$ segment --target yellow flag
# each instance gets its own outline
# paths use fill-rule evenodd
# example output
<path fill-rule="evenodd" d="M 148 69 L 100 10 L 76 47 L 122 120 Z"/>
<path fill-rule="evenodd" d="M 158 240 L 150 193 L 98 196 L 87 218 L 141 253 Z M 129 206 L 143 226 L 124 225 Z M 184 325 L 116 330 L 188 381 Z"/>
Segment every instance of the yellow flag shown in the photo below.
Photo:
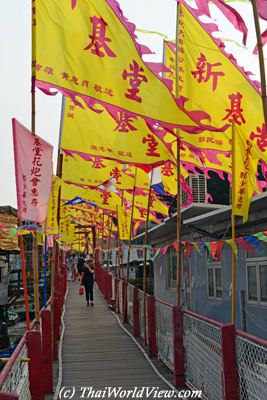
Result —
<path fill-rule="evenodd" d="M 164 203 L 157 199 L 157 195 L 153 192 L 151 193 L 150 206 L 150 211 L 156 212 L 160 213 L 164 215 L 168 215 L 168 208 Z M 139 194 L 135 195 L 135 197 L 134 204 L 136 209 L 147 210 L 148 206 L 148 194 L 147 192 L 147 196 L 137 195 Z M 132 201 L 132 195 L 128 193 L 124 193 L 124 199 L 128 201 L 130 205 Z"/>
<path fill-rule="evenodd" d="M 130 240 L 131 236 L 131 221 L 130 212 L 121 207 L 118 207 L 118 220 L 119 236 L 121 240 Z"/>
<path fill-rule="evenodd" d="M 114 184 L 117 189 L 132 189 L 134 185 L 134 178 L 124 173 L 125 168 L 124 164 L 119 164 L 112 160 L 105 159 L 101 159 L 94 157 L 89 158 L 87 161 L 75 154 L 69 155 L 65 153 L 63 157 L 62 176 L 63 180 L 71 183 L 75 183 L 80 185 L 91 186 L 95 187 L 100 185 L 104 182 L 113 178 L 117 181 Z"/>
<path fill-rule="evenodd" d="M 257 83 L 249 80 L 248 76 L 240 69 L 236 65 L 234 58 L 224 52 L 223 45 L 219 47 L 216 40 L 208 32 L 209 26 L 199 21 L 197 16 L 192 14 L 194 10 L 189 11 L 186 5 L 182 3 L 181 8 L 179 31 L 179 51 L 178 55 L 179 75 L 178 87 L 180 95 L 189 98 L 188 103 L 191 109 L 197 108 L 208 109 L 211 117 L 211 123 L 216 126 L 221 126 L 222 122 L 235 123 L 245 140 L 250 140 L 257 151 L 260 151 L 262 158 L 267 162 L 267 147 L 266 132 L 263 115 L 261 97 L 259 93 Z"/>
<path fill-rule="evenodd" d="M 60 221 L 60 242 L 63 243 L 70 244 L 73 242 L 74 236 L 74 232 L 75 226 L 72 222 L 72 219 L 69 217 L 65 217 L 67 218 L 61 218 Z"/>
<path fill-rule="evenodd" d="M 37 241 L 38 245 L 43 246 L 45 241 L 45 237 L 43 233 L 41 232 L 37 232 Z"/>
<path fill-rule="evenodd" d="M 58 234 L 58 224 L 57 220 L 58 204 L 59 189 L 61 185 L 61 181 L 57 176 L 53 176 L 52 187 L 49 200 L 48 207 L 46 222 L 46 226 L 45 233 L 48 234 Z"/>
<path fill-rule="evenodd" d="M 172 159 L 172 156 L 165 146 L 157 136 L 153 135 L 142 118 L 137 118 L 133 117 L 128 119 L 125 113 L 118 114 L 116 121 L 105 111 L 101 108 L 102 112 L 98 113 L 92 111 L 88 109 L 76 106 L 67 98 L 65 106 L 62 130 L 61 145 L 61 149 L 72 150 L 76 152 L 90 154 L 90 155 L 114 160 L 118 160 L 124 163 L 147 164 L 160 164 L 165 160 Z"/>
<path fill-rule="evenodd" d="M 233 184 L 233 204 L 232 206 L 234 215 L 242 216 L 244 222 L 247 221 L 251 199 L 254 193 L 259 191 L 257 183 L 257 175 L 258 155 L 254 149 L 251 142 L 247 139 L 245 141 L 241 132 L 240 133 L 241 128 L 237 126 L 234 128 L 233 165 L 233 174 L 232 178 Z"/>
<path fill-rule="evenodd" d="M 119 195 L 115 193 L 102 190 L 93 190 L 95 189 L 86 190 L 75 185 L 62 184 L 61 198 L 66 202 L 73 199 L 76 197 L 80 197 L 87 202 L 93 203 L 99 208 L 103 209 L 116 211 L 116 207 L 121 204 L 121 199 Z"/>
<path fill-rule="evenodd" d="M 179 136 L 181 140 L 184 144 L 188 143 L 198 148 L 205 149 L 211 149 L 220 151 L 227 152 L 231 151 L 231 128 L 223 133 L 219 132 L 204 131 L 195 135 L 179 130 Z M 165 77 L 173 82 L 173 92 L 175 95 L 176 75 L 176 46 L 173 41 L 165 40 L 164 43 L 164 61 L 165 65 L 169 68 L 170 72 L 165 72 Z M 181 88 L 181 80 L 183 79 L 178 77 L 178 93 Z M 179 75 L 184 72 L 184 68 L 179 65 L 178 72 Z M 179 56 L 178 63 L 182 60 L 181 56 Z M 207 110 L 209 110 L 208 104 L 206 104 Z"/>
<path fill-rule="evenodd" d="M 75 7 L 71 7 L 71 1 L 53 0 L 38 0 L 35 5 L 36 11 L 36 58 L 34 62 L 36 78 L 36 86 L 47 90 L 53 87 L 58 89 L 66 95 L 74 97 L 82 96 L 91 107 L 93 99 L 100 101 L 111 110 L 113 105 L 123 110 L 146 117 L 147 119 L 187 127 L 198 127 L 187 114 L 178 107 L 167 86 L 156 72 L 152 72 L 144 62 L 141 56 L 142 48 L 134 40 L 133 24 L 129 24 L 122 14 L 117 3 L 104 0 L 85 0 L 76 2 Z"/>

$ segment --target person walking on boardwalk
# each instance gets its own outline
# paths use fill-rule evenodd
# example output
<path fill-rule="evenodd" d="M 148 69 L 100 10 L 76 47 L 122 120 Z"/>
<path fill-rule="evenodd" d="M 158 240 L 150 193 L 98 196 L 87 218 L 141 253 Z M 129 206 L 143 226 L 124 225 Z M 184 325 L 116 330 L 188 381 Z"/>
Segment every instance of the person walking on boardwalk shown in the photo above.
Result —
<path fill-rule="evenodd" d="M 84 267 L 85 260 L 85 256 L 84 254 L 80 254 L 80 256 L 78 258 L 77 268 L 78 274 L 79 275 L 78 279 L 81 283 L 81 277 Z"/>
<path fill-rule="evenodd" d="M 89 305 L 89 299 L 90 301 L 91 306 L 94 306 L 93 288 L 94 282 L 94 269 L 93 258 L 89 256 L 86 256 L 84 264 L 83 271 L 81 277 L 81 285 L 83 285 L 85 289 L 85 293 L 87 304 L 88 307 Z"/>

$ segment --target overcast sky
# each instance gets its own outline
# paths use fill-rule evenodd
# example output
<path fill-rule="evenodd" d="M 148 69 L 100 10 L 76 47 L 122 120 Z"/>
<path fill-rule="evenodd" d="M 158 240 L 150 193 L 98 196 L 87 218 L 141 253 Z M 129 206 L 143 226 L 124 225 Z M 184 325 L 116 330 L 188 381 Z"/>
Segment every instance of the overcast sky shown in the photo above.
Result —
<path fill-rule="evenodd" d="M 0 52 L 1 62 L 0 66 L 1 80 L 0 105 L 0 128 L 1 132 L 0 161 L 0 205 L 8 205 L 17 206 L 16 197 L 11 118 L 15 117 L 30 130 L 31 123 L 31 96 L 30 92 L 31 80 L 31 0 L 0 0 Z M 175 36 L 176 0 L 119 0 L 120 5 L 128 19 L 136 24 L 137 28 L 160 32 L 166 35 L 172 40 Z M 61 94 L 54 97 L 47 96 L 37 91 L 36 106 L 36 133 L 54 146 L 54 170 L 56 165 L 56 153 L 57 149 L 61 107 Z M 248 51 L 231 43 L 227 43 L 228 49 L 235 54 L 241 64 L 258 75 L 258 69 L 257 58 Z M 150 58 L 158 61 L 162 59 L 162 36 L 138 33 L 139 41 L 149 46 L 156 54 Z M 251 52 L 255 43 L 251 5 L 242 3 L 233 3 L 245 19 L 250 32 L 248 40 L 248 46 Z M 241 43 L 241 35 L 232 28 L 230 24 L 221 17 L 220 13 L 214 12 L 213 17 L 218 19 L 221 30 L 221 36 L 230 38 Z"/>

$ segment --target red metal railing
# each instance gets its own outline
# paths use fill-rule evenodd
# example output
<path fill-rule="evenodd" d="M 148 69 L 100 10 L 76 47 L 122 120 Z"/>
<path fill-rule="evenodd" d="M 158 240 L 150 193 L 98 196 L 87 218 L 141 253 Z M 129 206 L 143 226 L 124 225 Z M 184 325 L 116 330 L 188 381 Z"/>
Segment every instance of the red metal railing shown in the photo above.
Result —
<path fill-rule="evenodd" d="M 65 296 L 67 289 L 67 272 L 65 264 L 58 269 L 56 276 L 56 290 L 54 304 L 52 305 L 49 300 L 46 307 L 41 310 L 41 330 L 39 331 L 34 329 L 34 320 L 31 326 L 31 330 L 25 333 L 18 345 L 0 374 L 0 400 L 9 398 L 11 400 L 19 399 L 20 400 L 27 400 L 31 398 L 33 400 L 43 400 L 46 394 L 53 394 L 53 372 L 52 368 L 53 358 L 57 360 L 57 343 L 59 338 L 61 317 Z M 51 307 L 54 307 L 54 324 L 52 331 L 51 318 Z"/>
<path fill-rule="evenodd" d="M 158 356 L 173 372 L 174 383 L 177 388 L 186 385 L 195 390 L 202 390 L 202 399 L 214 400 L 263 399 L 267 398 L 267 342 L 236 330 L 232 324 L 223 324 L 192 312 L 180 310 L 181 308 L 150 295 L 146 295 L 138 288 L 128 285 L 127 302 L 127 319 L 133 331 L 134 336 L 140 336 L 144 338 L 144 330 L 147 330 L 147 338 L 148 352 L 151 357 Z M 116 303 L 115 308 L 117 313 L 124 311 L 125 302 L 122 290 L 124 282 L 113 277 L 111 285 L 112 289 L 112 297 Z M 110 277 L 108 273 L 99 267 L 96 277 L 97 283 L 105 298 L 105 293 Z M 145 328 L 143 322 L 143 302 L 145 298 L 147 314 Z M 250 380 L 253 375 L 253 382 Z M 249 348 L 250 360 L 248 355 Z"/>
<path fill-rule="evenodd" d="M 267 343 L 266 341 L 255 337 L 249 334 L 237 330 L 236 341 L 236 353 L 238 369 L 239 391 L 240 399 L 267 399 Z"/>

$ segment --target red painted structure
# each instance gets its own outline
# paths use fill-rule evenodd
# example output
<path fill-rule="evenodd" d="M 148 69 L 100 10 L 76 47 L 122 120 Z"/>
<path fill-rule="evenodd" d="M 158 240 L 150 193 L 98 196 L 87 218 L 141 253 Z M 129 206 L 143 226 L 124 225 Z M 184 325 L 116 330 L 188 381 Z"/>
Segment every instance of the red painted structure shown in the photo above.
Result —
<path fill-rule="evenodd" d="M 30 392 L 32 400 L 44 400 L 46 394 L 53 394 L 53 359 L 57 359 L 58 343 L 62 311 L 64 303 L 67 286 L 67 272 L 66 265 L 59 262 L 60 267 L 56 267 L 56 277 L 55 275 L 56 288 L 54 306 L 54 334 L 52 338 L 50 300 L 49 300 L 46 308 L 41 309 L 41 314 L 42 328 L 41 332 L 33 329 L 34 323 L 32 323 L 31 330 L 24 335 L 0 374 L 0 400 L 18 400 L 18 395 L 11 393 L 1 393 L 1 388 L 8 377 L 24 346 L 27 345 L 28 360 L 29 382 Z"/>
<path fill-rule="evenodd" d="M 232 324 L 223 324 L 192 312 L 184 311 L 179 307 L 156 298 L 150 295 L 146 295 L 147 307 L 148 348 L 148 353 L 151 358 L 157 356 L 157 331 L 155 307 L 156 303 L 162 304 L 170 310 L 172 315 L 173 366 L 172 367 L 174 384 L 177 388 L 186 387 L 185 372 L 184 324 L 184 316 L 190 317 L 204 323 L 209 324 L 217 329 L 221 338 L 218 344 L 220 349 L 222 369 L 222 400 L 240 400 L 239 389 L 238 371 L 236 349 L 236 334 L 252 341 L 256 344 L 261 345 L 267 348 L 267 344 L 265 340 L 258 339 L 246 333 L 236 330 Z M 140 336 L 140 311 L 141 313 L 138 294 L 143 292 L 134 286 L 133 290 L 132 309 L 132 318 L 131 323 L 133 331 L 133 335 L 136 337 Z M 96 276 L 96 281 L 105 299 L 107 296 L 105 293 L 106 289 L 105 280 L 110 280 L 109 274 L 103 269 L 98 266 Z M 120 281 L 114 277 L 114 288 L 115 290 L 114 297 L 116 301 L 115 308 L 117 313 L 121 312 L 119 304 L 119 299 Z M 123 321 L 128 320 L 128 316 L 122 315 Z M 126 287 L 124 279 L 122 282 L 122 288 Z M 126 296 L 123 296 L 123 305 L 126 298 Z M 128 312 L 128 307 L 122 308 Z M 166 363 L 169 368 L 171 366 Z"/>

